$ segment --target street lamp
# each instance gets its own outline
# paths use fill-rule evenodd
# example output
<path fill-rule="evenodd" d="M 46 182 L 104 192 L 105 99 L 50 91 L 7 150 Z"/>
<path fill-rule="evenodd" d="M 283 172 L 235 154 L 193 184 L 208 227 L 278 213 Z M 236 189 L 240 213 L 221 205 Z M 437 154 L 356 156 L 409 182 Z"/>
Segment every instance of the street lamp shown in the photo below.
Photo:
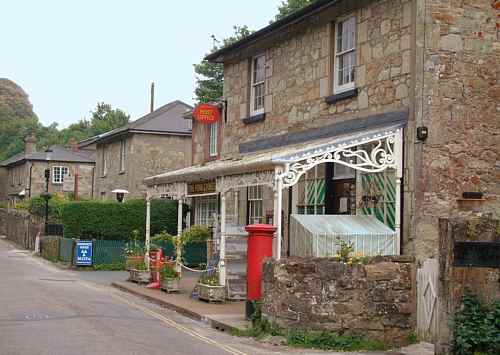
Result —
<path fill-rule="evenodd" d="M 124 199 L 125 194 L 128 194 L 129 192 L 129 191 L 122 189 L 114 189 L 116 190 L 112 190 L 111 193 L 116 193 L 116 198 L 119 203 L 122 203 Z"/>
<path fill-rule="evenodd" d="M 45 190 L 45 192 L 41 194 L 41 197 L 44 198 L 45 202 L 45 235 L 49 234 L 48 233 L 48 227 L 49 205 L 49 201 L 51 197 L 51 195 L 49 192 L 50 167 L 50 164 L 52 149 L 48 149 L 44 152 L 46 152 L 46 157 L 47 167 L 44 172 L 46 185 Z"/>

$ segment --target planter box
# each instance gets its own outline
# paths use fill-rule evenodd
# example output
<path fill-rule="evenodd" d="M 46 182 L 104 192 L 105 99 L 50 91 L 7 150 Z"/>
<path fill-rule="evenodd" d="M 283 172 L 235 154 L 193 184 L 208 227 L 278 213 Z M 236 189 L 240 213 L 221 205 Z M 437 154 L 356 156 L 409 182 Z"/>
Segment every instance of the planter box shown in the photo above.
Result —
<path fill-rule="evenodd" d="M 126 259 L 126 270 L 137 269 L 138 265 L 139 265 L 144 262 L 144 256 L 127 256 Z"/>
<path fill-rule="evenodd" d="M 148 271 L 143 270 L 129 269 L 130 276 L 129 281 L 135 282 L 138 283 L 149 283 L 151 279 L 151 273 Z"/>
<path fill-rule="evenodd" d="M 181 279 L 177 278 L 167 278 L 165 279 L 161 279 L 160 284 L 161 289 L 167 292 L 167 293 L 174 292 L 179 292 L 180 290 L 179 284 Z"/>
<path fill-rule="evenodd" d="M 197 285 L 199 292 L 199 299 L 204 300 L 210 302 L 224 302 L 225 300 L 225 291 L 226 287 L 224 286 L 214 286 L 198 283 Z"/>

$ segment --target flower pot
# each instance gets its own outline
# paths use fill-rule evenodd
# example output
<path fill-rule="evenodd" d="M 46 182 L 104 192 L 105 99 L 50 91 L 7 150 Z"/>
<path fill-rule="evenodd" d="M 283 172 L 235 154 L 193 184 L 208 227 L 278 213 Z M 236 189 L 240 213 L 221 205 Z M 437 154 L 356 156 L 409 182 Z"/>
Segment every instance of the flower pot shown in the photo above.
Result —
<path fill-rule="evenodd" d="M 145 270 L 129 269 L 130 276 L 129 280 L 133 282 L 140 283 L 149 283 L 151 279 L 151 275 L 149 271 Z"/>
<path fill-rule="evenodd" d="M 174 292 L 179 292 L 180 290 L 179 284 L 181 279 L 177 278 L 164 278 L 166 279 L 161 279 L 160 284 L 161 289 L 167 292 L 167 293 Z"/>
<path fill-rule="evenodd" d="M 208 302 L 224 302 L 225 300 L 225 286 L 214 286 L 198 283 L 197 286 L 198 286 L 199 294 L 199 299 L 204 300 Z"/>
<path fill-rule="evenodd" d="M 126 259 L 126 270 L 133 269 L 137 269 L 138 265 L 142 264 L 144 261 L 144 256 L 138 255 L 134 255 L 132 256 L 127 256 Z"/>

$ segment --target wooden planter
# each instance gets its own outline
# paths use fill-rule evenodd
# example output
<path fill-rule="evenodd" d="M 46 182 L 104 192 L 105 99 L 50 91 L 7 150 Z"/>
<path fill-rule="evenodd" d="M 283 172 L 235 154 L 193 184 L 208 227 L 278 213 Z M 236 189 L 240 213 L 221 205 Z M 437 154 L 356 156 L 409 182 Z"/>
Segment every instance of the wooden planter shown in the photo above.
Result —
<path fill-rule="evenodd" d="M 138 265 L 139 265 L 144 262 L 144 256 L 127 256 L 126 259 L 126 270 L 135 269 L 137 269 Z"/>
<path fill-rule="evenodd" d="M 204 300 L 208 302 L 224 302 L 225 300 L 225 286 L 214 286 L 198 283 L 197 285 L 199 292 L 199 299 Z"/>
<path fill-rule="evenodd" d="M 129 281 L 130 281 L 142 284 L 143 283 L 149 283 L 151 279 L 151 274 L 149 271 L 133 269 L 129 269 L 130 276 Z"/>
<path fill-rule="evenodd" d="M 167 278 L 165 279 L 161 279 L 160 284 L 161 289 L 167 292 L 168 293 L 175 292 L 179 292 L 180 290 L 179 284 L 181 279 L 177 278 Z"/>

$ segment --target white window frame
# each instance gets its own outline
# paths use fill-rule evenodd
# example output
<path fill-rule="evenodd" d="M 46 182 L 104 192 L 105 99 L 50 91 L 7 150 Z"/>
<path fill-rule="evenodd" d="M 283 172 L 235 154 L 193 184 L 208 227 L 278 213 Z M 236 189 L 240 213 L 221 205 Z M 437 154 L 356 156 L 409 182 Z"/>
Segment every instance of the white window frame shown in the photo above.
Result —
<path fill-rule="evenodd" d="M 255 186 L 248 186 L 247 189 L 248 214 L 248 220 L 249 224 L 258 224 L 263 223 L 264 219 L 263 196 L 263 185 L 257 185 Z"/>
<path fill-rule="evenodd" d="M 355 84 L 356 76 L 355 72 L 356 66 L 356 56 L 357 34 L 357 23 L 355 14 L 351 14 L 340 18 L 334 23 L 334 31 L 335 35 L 334 42 L 334 59 L 333 88 L 334 94 L 338 94 L 355 88 Z M 339 24 L 340 24 L 352 19 L 354 22 L 353 47 L 338 53 L 338 36 L 340 32 L 339 29 Z M 339 85 L 339 69 L 340 57 L 350 53 L 354 53 L 354 63 L 353 65 L 354 69 L 353 80 L 345 84 Z"/>
<path fill-rule="evenodd" d="M 218 134 L 219 124 L 220 123 L 216 122 L 209 125 L 209 156 L 212 157 L 216 157 L 218 154 Z"/>
<path fill-rule="evenodd" d="M 265 97 L 266 65 L 266 61 L 265 54 L 263 53 L 252 57 L 251 68 L 251 82 L 250 113 L 252 117 L 259 114 L 263 114 L 265 111 Z M 255 82 L 255 69 L 256 71 L 255 64 L 258 58 L 264 58 L 263 77 L 262 81 Z M 256 95 L 255 92 L 258 86 L 262 86 L 262 106 L 257 108 L 255 106 Z"/>
<path fill-rule="evenodd" d="M 65 176 L 69 176 L 69 168 L 66 166 L 53 166 L 52 169 L 52 183 L 55 184 L 63 184 Z M 56 175 L 56 170 L 58 170 L 58 172 Z"/>
<path fill-rule="evenodd" d="M 120 171 L 121 173 L 125 172 L 126 168 L 126 147 L 127 149 L 126 143 L 126 139 L 122 139 L 120 142 Z"/>
<path fill-rule="evenodd" d="M 218 199 L 216 194 L 212 195 L 202 196 L 194 198 L 195 210 L 195 224 L 208 226 L 212 225 L 213 221 L 213 215 L 218 213 Z"/>

